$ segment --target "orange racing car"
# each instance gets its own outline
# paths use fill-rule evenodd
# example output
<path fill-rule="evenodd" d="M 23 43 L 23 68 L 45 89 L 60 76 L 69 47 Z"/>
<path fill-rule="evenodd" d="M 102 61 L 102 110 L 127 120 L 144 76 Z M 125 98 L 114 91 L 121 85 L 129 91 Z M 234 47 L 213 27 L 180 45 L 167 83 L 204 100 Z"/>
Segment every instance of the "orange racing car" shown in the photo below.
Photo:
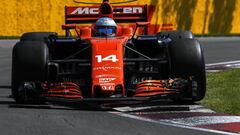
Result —
<path fill-rule="evenodd" d="M 190 31 L 162 31 L 152 35 L 148 34 L 148 5 L 124 6 L 112 6 L 108 0 L 104 0 L 99 6 L 80 7 L 65 7 L 65 23 L 62 27 L 66 32 L 66 36 L 59 36 L 53 32 L 29 32 L 22 35 L 20 41 L 13 47 L 12 66 L 12 93 L 13 97 L 17 103 L 35 103 L 44 102 L 52 99 L 75 100 L 82 101 L 90 99 L 93 100 L 117 100 L 150 99 L 168 98 L 179 101 L 198 101 L 204 98 L 206 88 L 205 65 L 201 46 Z M 136 27 L 124 25 L 119 25 L 122 23 L 134 23 Z M 90 26 L 79 26 L 76 24 L 86 24 L 84 23 L 93 24 Z M 74 30 L 76 34 L 72 34 Z"/>

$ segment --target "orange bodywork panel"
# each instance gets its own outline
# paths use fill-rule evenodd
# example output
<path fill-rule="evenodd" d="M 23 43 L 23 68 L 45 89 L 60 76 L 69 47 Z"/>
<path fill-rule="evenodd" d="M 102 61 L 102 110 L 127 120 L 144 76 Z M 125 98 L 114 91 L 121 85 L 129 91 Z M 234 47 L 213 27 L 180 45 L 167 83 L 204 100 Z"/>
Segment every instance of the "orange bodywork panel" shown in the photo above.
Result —
<path fill-rule="evenodd" d="M 81 27 L 77 28 L 79 29 L 79 35 L 80 37 L 85 39 L 86 38 L 91 38 L 92 33 L 92 29 L 90 27 L 84 26 L 86 27 Z"/>
<path fill-rule="evenodd" d="M 157 95 L 162 94 L 167 94 L 176 93 L 177 91 L 176 89 L 172 89 L 171 87 L 174 82 L 174 80 L 170 79 L 168 80 L 146 80 L 137 84 L 135 94 L 134 96 L 141 97 Z"/>
<path fill-rule="evenodd" d="M 77 84 L 70 82 L 62 82 L 60 83 L 42 83 L 42 87 L 45 92 L 42 94 L 41 95 L 41 96 L 48 97 L 59 97 L 73 99 L 83 99 L 83 98 L 80 88 Z"/>
<path fill-rule="evenodd" d="M 117 37 L 107 38 L 101 37 L 103 38 L 93 38 L 89 39 L 91 44 L 92 50 L 92 93 L 94 96 L 94 88 L 98 85 L 101 89 L 101 93 L 105 94 L 106 95 L 110 95 L 114 94 L 115 90 L 115 87 L 120 85 L 124 89 L 124 72 L 123 53 L 123 47 L 125 43 L 126 43 L 128 38 L 126 37 Z M 123 89 L 123 94 L 124 95 L 125 94 Z"/>

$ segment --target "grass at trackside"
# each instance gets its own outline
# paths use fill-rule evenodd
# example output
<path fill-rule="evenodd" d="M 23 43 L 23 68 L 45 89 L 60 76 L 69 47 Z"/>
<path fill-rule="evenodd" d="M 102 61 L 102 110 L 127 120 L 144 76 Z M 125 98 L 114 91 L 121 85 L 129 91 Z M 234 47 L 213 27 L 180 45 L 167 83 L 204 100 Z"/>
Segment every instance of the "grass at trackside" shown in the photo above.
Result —
<path fill-rule="evenodd" d="M 207 92 L 205 98 L 200 102 L 204 105 L 212 109 L 217 112 L 231 114 L 236 115 L 240 115 L 240 69 L 231 69 L 233 70 L 229 70 L 216 73 L 208 73 L 207 76 Z"/>

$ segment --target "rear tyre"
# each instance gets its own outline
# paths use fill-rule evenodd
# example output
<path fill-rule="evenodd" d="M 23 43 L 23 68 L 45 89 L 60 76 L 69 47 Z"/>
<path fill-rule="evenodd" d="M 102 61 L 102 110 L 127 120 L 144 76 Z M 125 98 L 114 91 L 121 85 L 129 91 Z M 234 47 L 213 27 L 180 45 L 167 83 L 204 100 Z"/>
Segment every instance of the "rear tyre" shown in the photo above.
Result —
<path fill-rule="evenodd" d="M 14 99 L 17 103 L 33 103 L 38 102 L 38 94 L 37 96 L 38 91 L 36 89 L 37 87 L 37 82 L 41 82 L 46 80 L 47 78 L 47 63 L 49 55 L 48 52 L 48 48 L 46 44 L 42 42 L 30 41 L 21 41 L 16 44 L 13 49 L 12 62 L 12 95 Z M 32 91 L 32 90 L 36 90 L 36 91 Z"/>
<path fill-rule="evenodd" d="M 205 95 L 206 89 L 206 83 L 205 66 L 203 54 L 201 47 L 198 41 L 194 39 L 184 39 L 174 38 L 172 42 L 168 45 L 170 56 L 170 69 L 171 77 L 174 78 L 179 78 L 192 79 L 191 87 L 190 90 L 186 91 L 183 92 L 183 96 L 184 97 L 179 100 L 192 101 L 198 101 L 203 99 Z"/>
<path fill-rule="evenodd" d="M 49 40 L 53 38 L 50 37 L 56 37 L 57 35 L 57 33 L 53 32 L 28 32 L 26 33 L 25 33 L 21 36 L 20 41 L 35 41 L 44 42 L 48 45 L 52 42 Z"/>

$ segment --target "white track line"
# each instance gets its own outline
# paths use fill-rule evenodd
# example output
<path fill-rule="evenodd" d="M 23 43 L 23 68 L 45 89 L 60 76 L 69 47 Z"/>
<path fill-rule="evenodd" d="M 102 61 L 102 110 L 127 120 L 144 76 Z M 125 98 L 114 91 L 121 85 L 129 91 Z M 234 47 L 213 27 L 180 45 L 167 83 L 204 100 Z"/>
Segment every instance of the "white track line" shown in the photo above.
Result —
<path fill-rule="evenodd" d="M 188 126 L 194 126 L 207 125 L 218 124 L 222 124 L 233 123 L 240 122 L 240 116 L 195 116 L 193 117 L 183 118 L 169 119 L 161 120 L 159 121 L 170 123 L 183 125 Z"/>
<path fill-rule="evenodd" d="M 200 128 L 196 127 L 193 127 L 185 125 L 176 124 L 162 121 L 158 121 L 150 119 L 137 116 L 129 114 L 123 113 L 114 113 L 113 111 L 113 115 L 114 114 L 125 117 L 139 120 L 144 121 L 155 123 L 161 124 L 163 125 L 176 127 L 188 129 L 200 131 L 207 132 L 215 133 L 225 135 L 240 135 L 236 133 L 233 133 L 221 131 L 209 129 Z"/>
<path fill-rule="evenodd" d="M 204 65 L 208 67 L 209 66 L 223 65 L 232 64 L 240 63 L 240 60 L 236 60 L 238 61 L 232 61 L 224 62 L 214 63 Z"/>
<path fill-rule="evenodd" d="M 162 107 L 163 108 L 172 107 L 189 107 L 189 110 L 185 111 L 164 111 L 160 113 L 165 113 L 170 112 L 168 113 L 172 112 L 170 113 L 175 112 L 194 112 L 209 113 L 215 113 L 214 111 L 205 107 L 201 105 L 165 105 L 163 106 L 152 106 L 136 107 L 131 107 L 127 106 L 123 107 L 117 107 L 113 108 L 114 110 L 122 112 L 126 112 L 139 111 L 143 111 L 147 109 L 154 109 L 154 108 L 158 109 L 159 107 L 160 111 L 159 109 L 160 112 Z M 154 113 L 156 113 L 155 111 Z"/>

